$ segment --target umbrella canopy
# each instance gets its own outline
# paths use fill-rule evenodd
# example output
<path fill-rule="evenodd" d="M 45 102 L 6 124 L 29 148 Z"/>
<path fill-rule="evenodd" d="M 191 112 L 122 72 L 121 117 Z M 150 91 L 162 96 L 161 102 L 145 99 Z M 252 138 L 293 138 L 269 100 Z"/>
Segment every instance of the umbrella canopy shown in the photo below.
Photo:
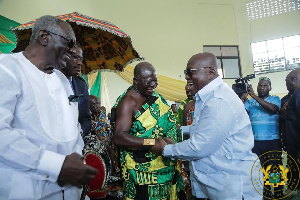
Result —
<path fill-rule="evenodd" d="M 109 22 L 97 19 L 75 12 L 72 13 L 58 16 L 57 17 L 69 23 L 72 27 L 75 33 L 77 42 L 81 44 L 83 51 L 84 61 L 83 59 L 82 73 L 87 74 L 100 69 L 105 69 L 123 71 L 123 68 L 128 64 L 136 60 L 143 60 L 143 59 L 132 46 L 131 39 L 129 36 L 118 27 Z M 13 29 L 18 39 L 17 45 L 13 52 L 19 52 L 24 50 L 28 46 L 31 33 L 31 28 L 37 19 L 21 25 Z"/>

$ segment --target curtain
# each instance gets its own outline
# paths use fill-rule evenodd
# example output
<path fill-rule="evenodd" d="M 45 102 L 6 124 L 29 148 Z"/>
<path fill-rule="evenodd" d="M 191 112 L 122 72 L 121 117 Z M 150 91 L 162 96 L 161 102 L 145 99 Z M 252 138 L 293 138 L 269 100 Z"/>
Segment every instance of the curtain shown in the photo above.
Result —
<path fill-rule="evenodd" d="M 94 75 L 93 78 L 94 80 L 91 80 L 91 81 L 94 81 L 90 83 L 89 81 L 89 85 L 91 86 L 90 92 L 90 96 L 91 95 L 97 96 L 101 101 L 101 71 L 97 71 L 99 72 L 97 74 L 93 73 L 97 76 L 96 77 Z M 96 78 L 94 79 L 94 78 L 94 77 Z"/>

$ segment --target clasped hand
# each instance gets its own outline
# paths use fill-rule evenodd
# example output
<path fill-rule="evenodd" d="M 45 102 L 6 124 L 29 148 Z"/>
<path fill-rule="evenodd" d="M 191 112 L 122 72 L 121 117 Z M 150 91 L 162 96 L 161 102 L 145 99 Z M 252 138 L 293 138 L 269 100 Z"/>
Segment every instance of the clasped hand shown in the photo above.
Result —
<path fill-rule="evenodd" d="M 174 142 L 171 138 L 165 137 L 158 137 L 160 138 L 156 139 L 156 143 L 155 144 L 151 149 L 153 151 L 157 154 L 160 155 L 162 155 L 162 152 L 164 148 L 167 144 L 174 144 Z"/>

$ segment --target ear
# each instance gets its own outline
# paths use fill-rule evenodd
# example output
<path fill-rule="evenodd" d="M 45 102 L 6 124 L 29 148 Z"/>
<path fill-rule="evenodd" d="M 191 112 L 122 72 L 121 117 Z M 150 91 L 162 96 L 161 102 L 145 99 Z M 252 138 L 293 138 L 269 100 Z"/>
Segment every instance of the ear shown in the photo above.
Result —
<path fill-rule="evenodd" d="M 137 79 L 135 78 L 133 78 L 133 85 L 137 85 Z"/>
<path fill-rule="evenodd" d="M 38 39 L 40 43 L 44 46 L 47 46 L 49 42 L 49 33 L 44 30 L 40 30 L 38 34 Z"/>
<path fill-rule="evenodd" d="M 214 69 L 210 68 L 209 67 L 208 73 L 207 71 L 209 80 L 214 78 L 215 76 L 216 71 Z"/>

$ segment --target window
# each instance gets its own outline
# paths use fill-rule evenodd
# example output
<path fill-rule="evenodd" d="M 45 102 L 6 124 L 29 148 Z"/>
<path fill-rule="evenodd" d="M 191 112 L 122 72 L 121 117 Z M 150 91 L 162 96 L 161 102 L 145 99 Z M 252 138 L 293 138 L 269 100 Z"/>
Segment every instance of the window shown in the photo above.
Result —
<path fill-rule="evenodd" d="M 210 45 L 207 45 L 203 46 L 203 51 L 212 53 L 217 57 L 218 61 L 218 70 L 219 74 L 222 78 L 226 78 L 231 79 L 229 78 L 235 79 L 241 77 L 240 69 L 240 60 L 239 55 L 238 46 L 222 46 Z"/>
<path fill-rule="evenodd" d="M 300 10 L 300 0 L 257 0 L 250 2 L 246 3 L 246 11 L 247 9 L 248 20 L 252 20 L 275 15 L 292 11 Z"/>
<path fill-rule="evenodd" d="M 277 39 L 276 39 L 253 43 L 251 44 L 253 61 L 254 70 L 255 74 L 259 74 L 275 72 L 283 71 L 288 70 L 292 70 L 296 68 L 300 68 L 300 35 L 291 36 Z"/>

